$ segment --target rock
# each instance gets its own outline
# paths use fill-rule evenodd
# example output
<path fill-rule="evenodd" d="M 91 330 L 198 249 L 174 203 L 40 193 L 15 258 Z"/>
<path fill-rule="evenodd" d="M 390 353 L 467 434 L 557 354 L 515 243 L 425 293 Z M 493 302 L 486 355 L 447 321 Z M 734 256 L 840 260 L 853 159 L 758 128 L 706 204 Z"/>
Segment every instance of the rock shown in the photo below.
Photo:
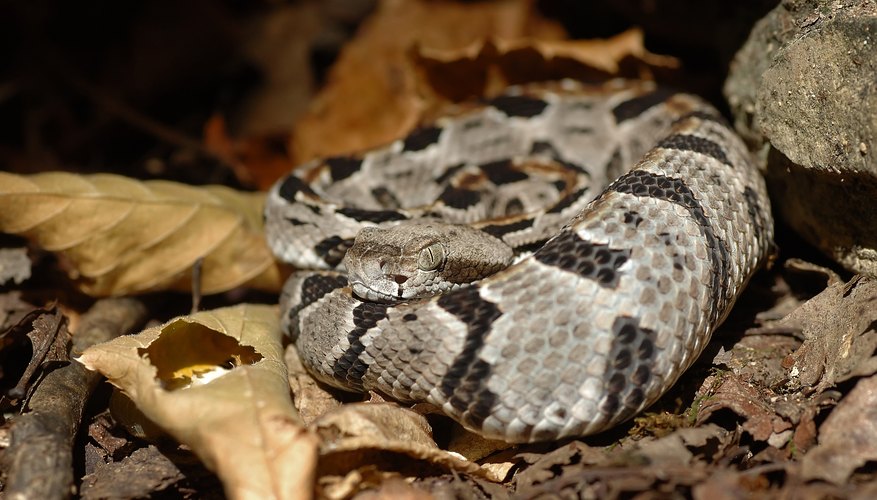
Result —
<path fill-rule="evenodd" d="M 808 241 L 849 270 L 877 276 L 877 109 L 877 1 L 865 0 L 845 3 L 809 0 L 785 0 L 756 25 L 743 48 L 737 53 L 724 89 L 734 116 L 736 128 L 760 154 L 771 194 L 778 211 L 791 227 Z"/>

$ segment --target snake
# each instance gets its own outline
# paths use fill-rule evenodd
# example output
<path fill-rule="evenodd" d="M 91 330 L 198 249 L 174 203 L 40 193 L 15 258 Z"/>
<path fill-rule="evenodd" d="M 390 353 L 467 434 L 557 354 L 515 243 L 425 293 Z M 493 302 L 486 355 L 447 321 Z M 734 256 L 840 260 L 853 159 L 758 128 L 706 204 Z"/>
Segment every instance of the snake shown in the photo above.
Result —
<path fill-rule="evenodd" d="M 702 98 L 645 81 L 614 79 L 587 83 L 567 80 L 512 86 L 496 97 L 451 106 L 443 116 L 382 147 L 310 161 L 273 184 L 264 211 L 267 241 L 278 258 L 296 267 L 281 292 L 281 325 L 308 370 L 320 382 L 348 391 L 373 391 L 404 404 L 428 403 L 477 434 L 514 443 L 556 440 L 598 433 L 633 417 L 663 396 L 700 354 L 755 272 L 770 259 L 774 227 L 765 184 L 749 150 L 718 111 Z"/>

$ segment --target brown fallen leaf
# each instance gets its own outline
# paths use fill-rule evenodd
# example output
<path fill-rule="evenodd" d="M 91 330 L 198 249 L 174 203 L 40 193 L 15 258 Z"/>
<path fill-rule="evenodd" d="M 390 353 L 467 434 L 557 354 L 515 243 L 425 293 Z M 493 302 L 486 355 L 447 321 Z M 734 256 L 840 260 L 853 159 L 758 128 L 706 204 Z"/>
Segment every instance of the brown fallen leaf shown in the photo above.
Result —
<path fill-rule="evenodd" d="M 464 48 L 477 41 L 494 37 L 509 39 L 531 36 L 543 39 L 561 39 L 565 36 L 560 24 L 540 16 L 533 0 L 514 0 L 499 2 L 438 2 L 426 0 L 382 0 L 373 14 L 360 26 L 356 37 L 346 45 L 329 73 L 326 86 L 313 101 L 310 108 L 296 125 L 292 137 L 293 163 L 298 164 L 313 158 L 364 150 L 397 139 L 417 124 L 424 106 L 418 92 L 417 76 L 412 67 L 409 50 L 418 45 L 445 50 Z"/>
<path fill-rule="evenodd" d="M 159 494 L 174 484 L 184 480 L 184 476 L 174 463 L 162 454 L 153 446 L 141 448 L 119 462 L 107 464 L 93 473 L 83 477 L 80 493 L 84 499 L 120 498 L 143 498 Z"/>
<path fill-rule="evenodd" d="M 877 375 L 860 380 L 829 415 L 819 430 L 819 444 L 803 456 L 801 464 L 801 475 L 806 479 L 823 479 L 838 485 L 844 485 L 854 470 L 868 462 L 877 460 Z"/>
<path fill-rule="evenodd" d="M 23 300 L 21 291 L 11 291 L 7 293 L 0 294 L 0 332 L 5 332 L 15 325 L 18 324 L 25 315 L 37 308 Z"/>
<path fill-rule="evenodd" d="M 88 368 L 101 372 L 114 385 L 124 391 L 144 414 L 180 442 L 189 446 L 209 468 L 218 474 L 230 498 L 308 498 L 312 495 L 316 457 L 316 438 L 304 428 L 291 402 L 275 307 L 245 304 L 174 319 L 160 326 L 89 348 L 77 359 Z"/>
<path fill-rule="evenodd" d="M 764 392 L 755 386 L 742 380 L 732 373 L 725 373 L 720 376 L 712 375 L 703 382 L 703 388 L 710 388 L 708 397 L 704 398 L 697 413 L 696 424 L 700 425 L 708 421 L 713 414 L 724 409 L 728 409 L 745 419 L 742 425 L 743 430 L 752 435 L 755 440 L 777 442 L 781 447 L 792 435 L 792 423 L 777 414 L 769 399 L 773 394 Z"/>
<path fill-rule="evenodd" d="M 391 403 L 355 403 L 342 406 L 325 414 L 312 423 L 311 427 L 322 439 L 320 446 L 320 485 L 325 494 L 331 497 L 337 497 L 340 491 L 355 491 L 369 487 L 371 483 L 365 480 L 380 482 L 374 476 L 392 477 L 400 474 L 411 477 L 422 477 L 451 470 L 498 482 L 503 480 L 505 476 L 498 476 L 493 467 L 482 467 L 457 454 L 441 450 L 433 440 L 430 426 L 422 415 Z"/>
<path fill-rule="evenodd" d="M 193 265 L 202 258 L 200 281 L 202 293 L 216 293 L 243 285 L 272 291 L 279 290 L 282 275 L 264 240 L 261 227 L 263 194 L 238 192 L 222 186 L 195 187 L 166 181 L 139 181 L 111 174 L 82 175 L 54 172 L 25 176 L 0 172 L 0 231 L 24 236 L 43 248 L 58 253 L 68 268 L 68 273 L 86 293 L 95 296 L 119 295 L 166 289 L 187 290 L 191 288 Z"/>
<path fill-rule="evenodd" d="M 693 435 L 685 438 L 671 438 L 666 449 L 653 448 L 655 458 L 666 457 L 670 449 L 683 454 L 669 463 L 658 462 L 650 464 L 650 457 L 637 451 L 635 443 L 629 451 L 618 447 L 610 448 L 593 448 L 579 442 L 574 442 L 545 455 L 516 476 L 516 498 L 638 498 L 635 493 L 650 492 L 645 498 L 657 498 L 672 497 L 687 487 L 704 480 L 711 472 L 701 461 L 688 464 L 691 454 L 685 447 L 690 437 L 692 448 L 700 447 L 701 437 Z M 703 433 L 714 432 L 711 428 Z"/>
<path fill-rule="evenodd" d="M 716 450 L 710 454 L 720 455 L 734 440 L 733 433 L 715 424 L 707 424 L 699 427 L 678 429 L 660 438 L 648 438 L 636 441 L 630 447 L 631 453 L 644 457 L 652 464 L 659 465 L 692 465 L 700 461 L 712 462 L 712 456 L 698 456 L 705 450 L 709 449 Z M 622 446 L 623 450 L 628 446 Z"/>
<path fill-rule="evenodd" d="M 494 95 L 510 84 L 566 78 L 592 79 L 616 76 L 650 78 L 656 73 L 669 73 L 679 67 L 677 59 L 650 53 L 644 48 L 642 32 L 631 30 L 606 40 L 568 41 L 560 24 L 543 18 L 530 0 L 472 3 L 385 0 L 346 47 L 333 67 L 327 85 L 316 97 L 293 131 L 291 149 L 296 164 L 318 157 L 352 153 L 385 144 L 403 135 L 419 123 L 433 119 L 448 103 Z"/>
<path fill-rule="evenodd" d="M 289 382 L 292 392 L 295 406 L 303 422 L 308 425 L 322 415 L 340 406 L 343 402 L 336 396 L 338 392 L 331 392 L 319 384 L 306 370 L 302 364 L 294 345 L 290 344 L 286 349 L 285 360 L 289 376 Z"/>
<path fill-rule="evenodd" d="M 738 471 L 731 469 L 720 469 L 700 483 L 693 485 L 690 495 L 696 500 L 735 500 L 743 498 L 766 498 L 769 494 L 771 487 L 770 481 L 762 474 L 754 473 L 750 471 Z M 798 498 L 824 498 L 817 495 L 810 497 L 801 494 Z M 801 492 L 797 488 L 796 493 Z"/>
<path fill-rule="evenodd" d="M 457 102 L 467 99 L 496 96 L 510 85 L 539 81 L 547 81 L 568 78 L 591 81 L 620 77 L 653 79 L 656 71 L 665 72 L 678 69 L 679 61 L 672 57 L 654 54 L 645 49 L 642 31 L 631 29 L 607 39 L 581 40 L 543 40 L 532 38 L 485 38 L 460 49 L 450 50 L 422 45 L 415 47 L 412 54 L 414 70 L 418 73 L 419 92 L 430 109 L 428 116 L 447 102 Z"/>
<path fill-rule="evenodd" d="M 770 325 L 775 328 L 800 329 L 805 339 L 798 350 L 790 355 L 788 366 L 792 387 L 815 387 L 817 393 L 835 384 L 857 376 L 866 376 L 877 373 L 877 356 L 873 355 L 877 347 L 877 280 L 862 276 L 856 276 L 846 283 L 834 282 L 822 292 L 781 320 Z"/>

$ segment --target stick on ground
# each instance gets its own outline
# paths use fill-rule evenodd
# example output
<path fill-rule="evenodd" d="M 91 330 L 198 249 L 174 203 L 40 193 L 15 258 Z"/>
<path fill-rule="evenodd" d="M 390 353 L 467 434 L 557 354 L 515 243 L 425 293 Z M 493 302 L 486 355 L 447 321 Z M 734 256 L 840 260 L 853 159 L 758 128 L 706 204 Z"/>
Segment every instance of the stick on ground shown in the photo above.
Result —
<path fill-rule="evenodd" d="M 72 363 L 48 373 L 33 393 L 25 413 L 14 420 L 11 429 L 11 442 L 4 455 L 8 476 L 5 492 L 8 499 L 30 498 L 57 499 L 68 498 L 73 493 L 72 445 L 80 425 L 84 407 L 100 379 L 99 374 L 86 370 L 80 363 Z M 73 356 L 77 355 L 91 345 L 109 340 L 123 334 L 130 333 L 146 320 L 146 307 L 136 299 L 101 299 L 83 316 L 80 327 L 73 338 Z"/>

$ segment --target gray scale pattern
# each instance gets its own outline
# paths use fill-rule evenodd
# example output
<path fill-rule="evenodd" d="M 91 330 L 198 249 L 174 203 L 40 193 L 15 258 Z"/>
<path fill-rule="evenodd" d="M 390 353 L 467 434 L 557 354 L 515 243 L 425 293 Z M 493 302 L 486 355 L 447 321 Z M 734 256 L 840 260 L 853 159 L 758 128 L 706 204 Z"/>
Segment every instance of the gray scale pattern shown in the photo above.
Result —
<path fill-rule="evenodd" d="M 285 329 L 295 341 L 304 364 L 317 378 L 340 388 L 379 391 L 404 402 L 428 401 L 467 427 L 487 436 L 521 443 L 592 434 L 633 416 L 660 397 L 695 360 L 771 248 L 772 222 L 764 184 L 742 142 L 707 104 L 696 97 L 660 90 L 648 83 L 617 80 L 594 86 L 565 83 L 518 88 L 483 108 L 442 120 L 392 144 L 331 165 L 317 161 L 303 167 L 272 188 L 266 207 L 266 230 L 275 254 L 303 269 L 335 267 L 316 248 L 353 239 L 361 228 L 399 224 L 398 220 L 361 211 L 394 211 L 403 219 L 439 214 L 453 222 L 471 222 L 520 251 L 548 239 L 534 254 L 468 288 L 457 289 L 439 297 L 364 307 L 332 270 L 292 276 L 281 299 Z M 479 194 L 474 204 L 442 203 L 440 195 L 448 189 L 469 189 Z M 529 165 L 533 163 L 568 168 L 572 185 L 550 168 L 542 179 Z M 504 220 L 496 207 L 513 206 L 518 215 Z M 539 199 L 524 195 L 533 188 L 548 193 Z M 393 199 L 393 206 L 381 205 L 381 199 Z"/>

